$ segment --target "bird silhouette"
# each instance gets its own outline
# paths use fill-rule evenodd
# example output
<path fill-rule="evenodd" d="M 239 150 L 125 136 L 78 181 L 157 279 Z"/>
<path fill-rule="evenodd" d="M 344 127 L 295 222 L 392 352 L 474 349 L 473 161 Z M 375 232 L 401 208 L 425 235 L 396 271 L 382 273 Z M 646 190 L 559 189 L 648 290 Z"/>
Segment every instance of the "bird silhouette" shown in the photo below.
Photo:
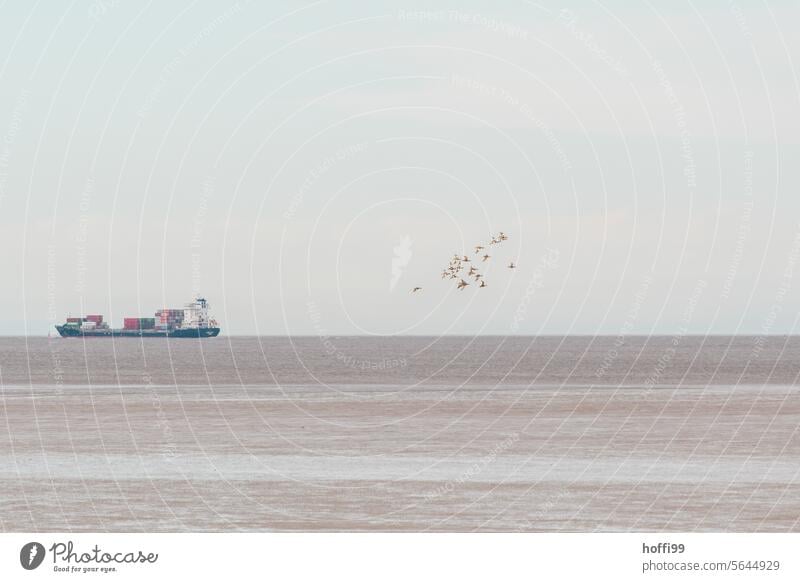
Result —
<path fill-rule="evenodd" d="M 422 287 L 416 286 L 418 287 L 414 287 L 411 291 L 411 293 L 415 293 L 422 290 Z"/>
<path fill-rule="evenodd" d="M 466 279 L 471 277 L 479 288 L 484 288 L 488 286 L 482 275 L 476 266 L 474 266 L 469 255 L 454 253 L 450 259 L 446 268 L 441 271 L 441 278 L 456 280 L 457 290 L 462 290 L 471 284 Z M 478 244 L 473 247 L 477 262 L 479 256 L 482 262 L 487 262 L 493 257 L 487 252 L 482 252 L 487 248 L 482 244 Z M 510 239 L 504 231 L 499 231 L 498 235 L 490 235 L 491 239 L 486 246 L 499 244 Z M 411 294 L 424 290 L 421 286 L 411 288 Z M 510 269 L 516 269 L 517 265 L 511 261 L 506 267 Z"/>

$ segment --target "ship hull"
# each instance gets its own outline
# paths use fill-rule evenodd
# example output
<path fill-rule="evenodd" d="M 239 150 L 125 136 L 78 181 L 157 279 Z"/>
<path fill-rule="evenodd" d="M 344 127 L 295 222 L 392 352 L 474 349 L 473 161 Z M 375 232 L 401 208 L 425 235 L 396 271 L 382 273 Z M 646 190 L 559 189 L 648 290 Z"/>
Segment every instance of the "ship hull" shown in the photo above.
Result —
<path fill-rule="evenodd" d="M 218 336 L 220 332 L 220 328 L 216 327 L 177 329 L 164 330 L 148 329 L 137 330 L 135 329 L 114 329 L 84 330 L 70 326 L 55 326 L 59 334 L 63 337 L 105 337 L 103 338 L 116 337 L 157 338 L 205 338 Z"/>

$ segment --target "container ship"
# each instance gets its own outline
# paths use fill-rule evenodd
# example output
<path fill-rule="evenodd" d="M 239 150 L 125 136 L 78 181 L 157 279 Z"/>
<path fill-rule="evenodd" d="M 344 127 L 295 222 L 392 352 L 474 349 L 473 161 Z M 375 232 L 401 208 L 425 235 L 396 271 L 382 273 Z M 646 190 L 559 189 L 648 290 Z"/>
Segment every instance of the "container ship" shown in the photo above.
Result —
<path fill-rule="evenodd" d="M 183 308 L 175 309 L 162 309 L 155 312 L 155 317 L 135 318 L 125 317 L 122 328 L 111 328 L 101 315 L 87 315 L 83 317 L 68 317 L 64 324 L 55 326 L 61 337 L 150 337 L 197 338 L 216 337 L 221 332 L 217 322 L 208 315 L 208 302 L 203 298 L 197 298 Z"/>

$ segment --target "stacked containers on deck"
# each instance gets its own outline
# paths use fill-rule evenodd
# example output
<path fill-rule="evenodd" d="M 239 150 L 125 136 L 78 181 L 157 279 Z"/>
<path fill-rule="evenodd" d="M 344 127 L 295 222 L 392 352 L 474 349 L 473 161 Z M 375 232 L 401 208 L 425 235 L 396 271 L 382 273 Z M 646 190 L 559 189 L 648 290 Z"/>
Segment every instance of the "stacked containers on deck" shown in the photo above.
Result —
<path fill-rule="evenodd" d="M 103 315 L 87 315 L 85 318 L 86 321 L 96 323 L 94 324 L 100 325 L 103 321 Z"/>
<path fill-rule="evenodd" d="M 155 315 L 160 328 L 171 328 L 178 327 L 182 324 L 184 317 L 183 309 L 163 309 L 156 312 Z"/>
<path fill-rule="evenodd" d="M 124 329 L 131 330 L 136 330 L 153 329 L 155 326 L 155 318 L 124 318 Z"/>
<path fill-rule="evenodd" d="M 85 318 L 75 317 L 68 317 L 66 320 L 67 323 L 75 323 L 79 324 L 83 322 Z"/>

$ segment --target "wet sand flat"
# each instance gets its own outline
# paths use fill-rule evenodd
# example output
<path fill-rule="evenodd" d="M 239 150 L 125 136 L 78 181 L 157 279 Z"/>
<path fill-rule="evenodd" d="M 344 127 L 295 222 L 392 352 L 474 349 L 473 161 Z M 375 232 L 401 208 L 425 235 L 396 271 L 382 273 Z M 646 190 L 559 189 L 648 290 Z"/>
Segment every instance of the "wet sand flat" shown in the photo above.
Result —
<path fill-rule="evenodd" d="M 796 385 L 798 339 L 773 337 L 767 344 L 748 338 L 682 338 L 681 350 L 668 352 L 670 338 L 630 338 L 621 348 L 615 338 L 466 338 L 340 339 L 337 348 L 367 366 L 359 369 L 332 354 L 315 338 L 221 338 L 212 342 L 82 341 L 12 338 L 0 340 L 2 388 L 0 412 L 0 529 L 7 531 L 561 531 L 800 531 L 800 391 Z M 674 354 L 665 367 L 663 353 Z"/>

